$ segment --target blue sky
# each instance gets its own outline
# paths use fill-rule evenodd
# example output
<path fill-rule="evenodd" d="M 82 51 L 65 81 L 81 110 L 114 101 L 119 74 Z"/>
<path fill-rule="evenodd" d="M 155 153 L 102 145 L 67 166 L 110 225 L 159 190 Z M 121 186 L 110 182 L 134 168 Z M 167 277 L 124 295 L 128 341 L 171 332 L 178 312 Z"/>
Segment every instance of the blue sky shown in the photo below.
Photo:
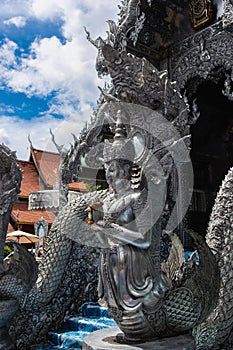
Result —
<path fill-rule="evenodd" d="M 97 51 L 86 39 L 83 26 L 86 26 L 94 38 L 100 35 L 105 38 L 105 33 L 108 29 L 106 21 L 110 19 L 117 20 L 119 0 L 94 0 L 2 0 L 0 15 L 0 142 L 3 142 L 13 150 L 17 150 L 18 159 L 27 159 L 29 154 L 27 137 L 29 133 L 35 147 L 48 150 L 54 150 L 50 140 L 49 127 L 54 131 L 57 142 L 67 144 L 71 138 L 71 132 L 78 135 L 91 113 L 91 107 L 96 101 L 99 94 L 98 85 L 103 86 L 105 82 L 98 79 L 95 69 L 95 59 Z"/>

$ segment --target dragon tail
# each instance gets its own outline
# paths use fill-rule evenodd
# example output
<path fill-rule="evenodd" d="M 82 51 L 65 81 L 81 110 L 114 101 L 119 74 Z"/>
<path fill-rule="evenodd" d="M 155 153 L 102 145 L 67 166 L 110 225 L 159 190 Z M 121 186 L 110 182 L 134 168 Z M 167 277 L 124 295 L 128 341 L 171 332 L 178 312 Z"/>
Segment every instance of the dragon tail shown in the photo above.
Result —
<path fill-rule="evenodd" d="M 215 256 L 220 275 L 220 286 L 218 299 L 215 307 L 205 322 L 202 323 L 195 328 L 193 332 L 195 339 L 197 350 L 215 350 L 226 349 L 232 349 L 232 343 L 230 346 L 229 342 L 233 328 L 233 242 L 233 199 L 233 168 L 231 168 L 225 178 L 217 196 L 212 212 L 207 233 L 206 240 L 208 245 Z"/>

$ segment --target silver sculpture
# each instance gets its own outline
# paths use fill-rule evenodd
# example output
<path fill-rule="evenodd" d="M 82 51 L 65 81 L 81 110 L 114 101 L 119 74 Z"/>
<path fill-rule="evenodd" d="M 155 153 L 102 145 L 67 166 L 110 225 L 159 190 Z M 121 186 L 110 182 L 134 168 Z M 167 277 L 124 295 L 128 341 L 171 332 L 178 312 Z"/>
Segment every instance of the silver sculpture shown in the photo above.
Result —
<path fill-rule="evenodd" d="M 108 195 L 104 200 L 102 204 L 98 203 L 91 204 L 89 208 L 93 209 L 93 221 L 90 228 L 86 225 L 85 230 L 85 240 L 89 240 L 92 245 L 93 233 L 99 241 L 99 245 L 104 247 L 100 258 L 98 294 L 100 303 L 107 306 L 110 312 L 124 332 L 126 341 L 147 339 L 151 335 L 151 330 L 148 326 L 147 313 L 157 308 L 165 293 L 171 286 L 169 279 L 160 271 L 157 259 L 157 266 L 153 265 L 150 249 L 153 231 L 152 226 L 153 219 L 150 206 L 146 199 L 148 193 L 132 190 L 131 183 L 132 167 L 135 156 L 135 152 L 132 140 L 126 138 L 126 131 L 121 119 L 121 112 L 118 111 L 115 134 L 113 143 L 106 142 L 103 154 L 107 180 L 110 188 Z M 67 220 L 60 223 L 64 234 L 76 240 L 74 228 L 71 233 L 66 231 Z M 157 197 L 157 205 L 162 198 L 160 189 L 164 179 L 157 179 L 159 188 L 153 192 Z M 160 237 L 159 229 L 155 234 L 155 240 L 159 243 Z M 159 256 L 159 244 L 152 254 Z M 86 224 L 81 223 L 83 228 Z M 150 190 L 152 185 L 148 184 Z"/>
<path fill-rule="evenodd" d="M 177 157 L 178 170 L 184 170 L 185 153 L 177 152 L 181 139 L 190 148 L 190 125 L 194 124 L 199 115 L 195 103 L 188 112 L 187 99 L 180 94 L 194 76 L 197 85 L 206 80 L 219 82 L 223 76 L 227 77 L 232 66 L 232 6 L 230 1 L 225 1 L 227 24 L 223 29 L 221 20 L 198 32 L 171 44 L 166 50 L 162 46 L 160 51 L 163 62 L 157 62 L 156 67 L 152 64 L 154 51 L 147 44 L 147 38 L 151 37 L 150 27 L 141 28 L 138 38 L 143 46 L 136 46 L 136 52 L 145 46 L 147 48 L 136 57 L 130 54 L 127 39 L 138 20 L 138 5 L 142 5 L 142 1 L 135 0 L 123 1 L 121 7 L 119 25 L 109 20 L 109 33 L 106 41 L 99 38 L 95 41 L 89 38 L 98 49 L 97 70 L 100 75 L 110 74 L 113 85 L 104 93 L 111 105 L 110 113 L 106 110 L 102 95 L 94 122 L 85 131 L 64 158 L 63 182 L 66 186 L 79 165 L 80 155 L 86 155 L 90 149 L 96 147 L 101 138 L 102 127 L 104 123 L 112 126 L 120 115 L 126 128 L 126 139 L 132 141 L 135 135 L 145 152 L 138 153 L 134 164 L 114 159 L 115 167 L 124 173 L 127 167 L 129 176 L 132 166 L 131 189 L 126 175 L 127 191 L 119 199 L 119 204 L 129 196 L 129 208 L 121 208 L 127 211 L 127 221 L 123 222 L 120 214 L 112 210 L 118 203 L 112 186 L 107 190 L 81 195 L 72 203 L 67 204 L 58 215 L 49 234 L 36 283 L 28 294 L 25 306 L 21 308 L 12 329 L 19 350 L 43 339 L 48 331 L 61 323 L 66 312 L 80 307 L 83 301 L 97 299 L 97 262 L 101 246 L 103 259 L 100 266 L 99 296 L 108 304 L 110 311 L 129 340 L 136 337 L 130 330 L 131 321 L 126 323 L 126 313 L 130 311 L 145 326 L 144 331 L 139 327 L 138 339 L 143 339 L 193 331 L 194 343 L 189 347 L 198 350 L 224 349 L 231 350 L 233 346 L 232 331 L 233 327 L 232 262 L 232 185 L 233 173 L 231 169 L 218 194 L 209 225 L 206 242 L 190 230 L 199 254 L 199 263 L 197 267 L 195 255 L 185 264 L 181 244 L 172 230 L 163 231 L 167 226 L 174 207 L 179 214 L 184 198 L 175 203 L 177 188 L 185 182 L 177 180 L 173 157 Z M 125 300 L 136 288 L 130 288 L 124 296 L 111 280 L 113 272 L 119 273 L 121 264 L 117 252 L 126 252 L 130 267 L 136 251 L 143 261 L 147 259 L 153 262 L 152 273 L 148 273 L 148 286 L 133 298 L 135 305 L 128 305 Z M 164 147 L 133 125 L 154 129 L 151 109 L 161 114 L 177 131 L 181 138 L 172 138 L 166 125 L 161 123 Z M 163 188 L 165 182 L 167 187 L 167 194 L 161 217 L 155 227 L 150 221 L 152 215 L 149 211 L 148 192 L 148 185 L 154 194 Z M 143 233 L 147 246 L 135 247 L 138 238 L 122 243 L 123 232 Z M 174 34 L 159 17 L 155 23 L 166 43 L 170 41 Z M 162 167 L 150 167 L 146 160 L 152 149 Z M 134 112 L 129 119 L 124 106 L 118 101 L 133 105 Z M 163 9 L 162 3 L 156 0 L 148 2 L 152 8 Z M 131 278 L 136 275 L 141 282 L 146 279 L 144 275 L 137 276 L 138 269 L 132 269 Z M 101 282 L 109 278 L 107 290 L 101 288 Z M 88 208 L 91 219 L 95 224 L 88 225 Z M 230 98 L 229 82 L 224 90 Z M 149 107 L 144 113 L 137 105 Z M 128 223 L 129 218 L 136 216 L 137 221 Z M 147 220 L 137 219 L 140 212 Z M 124 282 L 128 275 L 124 270 L 122 274 Z M 83 246 L 87 241 L 95 247 Z M 151 61 L 139 58 L 146 55 Z M 160 67 L 169 69 L 169 73 L 165 70 L 159 71 Z M 108 262 L 109 270 L 102 269 Z M 115 288 L 117 296 L 110 295 Z M 143 263 L 143 270 L 147 275 L 147 269 Z M 180 225 L 181 232 L 184 227 Z"/>
<path fill-rule="evenodd" d="M 212 327 L 209 322 L 215 317 L 221 301 L 221 290 L 230 288 L 232 282 L 230 276 L 226 277 L 225 273 L 223 282 L 220 268 L 221 264 L 216 257 L 216 253 L 222 256 L 214 233 L 210 227 L 207 237 L 208 245 L 197 233 L 190 231 L 196 245 L 199 256 L 199 266 L 193 256 L 186 264 L 181 256 L 182 250 L 181 242 L 178 249 L 172 244 L 170 254 L 177 250 L 175 257 L 179 257 L 179 261 L 170 261 L 171 267 L 166 269 L 166 262 L 162 263 L 161 249 L 160 242 L 163 236 L 162 223 L 165 219 L 163 210 L 160 219 L 155 220 L 152 212 L 157 210 L 156 203 L 161 202 L 160 209 L 164 204 L 164 183 L 166 179 L 166 173 L 154 168 L 152 173 L 147 170 L 148 163 L 143 163 L 143 168 L 147 181 L 143 180 L 143 189 L 134 191 L 131 186 L 132 163 L 135 158 L 135 151 L 131 139 L 125 136 L 127 128 L 122 121 L 124 110 L 119 110 L 116 122 L 115 136 L 113 143 L 106 142 L 103 154 L 107 180 L 110 188 L 102 203 L 89 201 L 89 210 L 92 209 L 90 226 L 88 221 L 80 211 L 79 203 L 72 203 L 64 208 L 61 221 L 61 231 L 73 240 L 103 247 L 100 261 L 98 290 L 100 302 L 107 306 L 111 314 L 123 332 L 125 342 L 137 341 L 139 342 L 158 337 L 173 336 L 192 330 L 195 337 L 195 349 L 210 349 L 218 344 L 219 340 L 215 332 L 212 337 L 208 336 L 208 344 L 202 335 L 207 333 Z M 223 330 L 221 341 L 229 337 L 232 324 L 231 310 L 225 312 L 230 326 L 223 337 Z M 171 149 L 177 146 L 177 141 L 172 143 Z M 216 322 L 214 328 L 219 329 L 221 325 Z M 158 154 L 161 147 L 155 146 Z M 152 190 L 152 198 L 147 198 Z M 232 234 L 229 229 L 229 241 Z M 130 129 L 129 134 L 134 135 Z"/>

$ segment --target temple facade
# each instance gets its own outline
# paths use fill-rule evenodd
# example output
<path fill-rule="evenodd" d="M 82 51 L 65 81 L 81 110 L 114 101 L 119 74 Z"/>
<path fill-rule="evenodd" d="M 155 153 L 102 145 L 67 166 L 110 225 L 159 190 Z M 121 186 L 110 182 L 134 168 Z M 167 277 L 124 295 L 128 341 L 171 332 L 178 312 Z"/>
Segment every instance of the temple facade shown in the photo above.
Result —
<path fill-rule="evenodd" d="M 20 230 L 30 233 L 35 234 L 35 229 L 34 224 L 40 220 L 41 218 L 46 221 L 48 225 L 48 229 L 50 229 L 58 210 L 58 188 L 59 176 L 60 154 L 37 149 L 31 145 L 29 159 L 28 161 L 21 160 L 17 161 L 22 172 L 22 179 L 20 191 L 17 202 L 14 204 L 8 228 L 8 232 Z M 85 183 L 81 181 L 82 182 L 73 182 L 68 186 L 71 193 L 85 192 L 87 191 Z M 32 197 L 32 202 L 30 206 L 29 202 L 29 198 Z"/>

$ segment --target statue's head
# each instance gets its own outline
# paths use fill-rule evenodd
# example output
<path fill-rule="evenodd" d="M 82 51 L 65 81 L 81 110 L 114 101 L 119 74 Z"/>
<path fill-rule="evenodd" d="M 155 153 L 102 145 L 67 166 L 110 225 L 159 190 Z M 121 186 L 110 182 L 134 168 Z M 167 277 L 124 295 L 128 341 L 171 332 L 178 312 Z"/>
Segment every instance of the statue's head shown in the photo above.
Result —
<path fill-rule="evenodd" d="M 133 163 L 125 159 L 115 159 L 105 163 L 106 179 L 109 185 L 114 188 L 117 189 L 117 187 L 122 187 L 123 184 L 130 181 L 131 177 L 132 167 Z"/>

